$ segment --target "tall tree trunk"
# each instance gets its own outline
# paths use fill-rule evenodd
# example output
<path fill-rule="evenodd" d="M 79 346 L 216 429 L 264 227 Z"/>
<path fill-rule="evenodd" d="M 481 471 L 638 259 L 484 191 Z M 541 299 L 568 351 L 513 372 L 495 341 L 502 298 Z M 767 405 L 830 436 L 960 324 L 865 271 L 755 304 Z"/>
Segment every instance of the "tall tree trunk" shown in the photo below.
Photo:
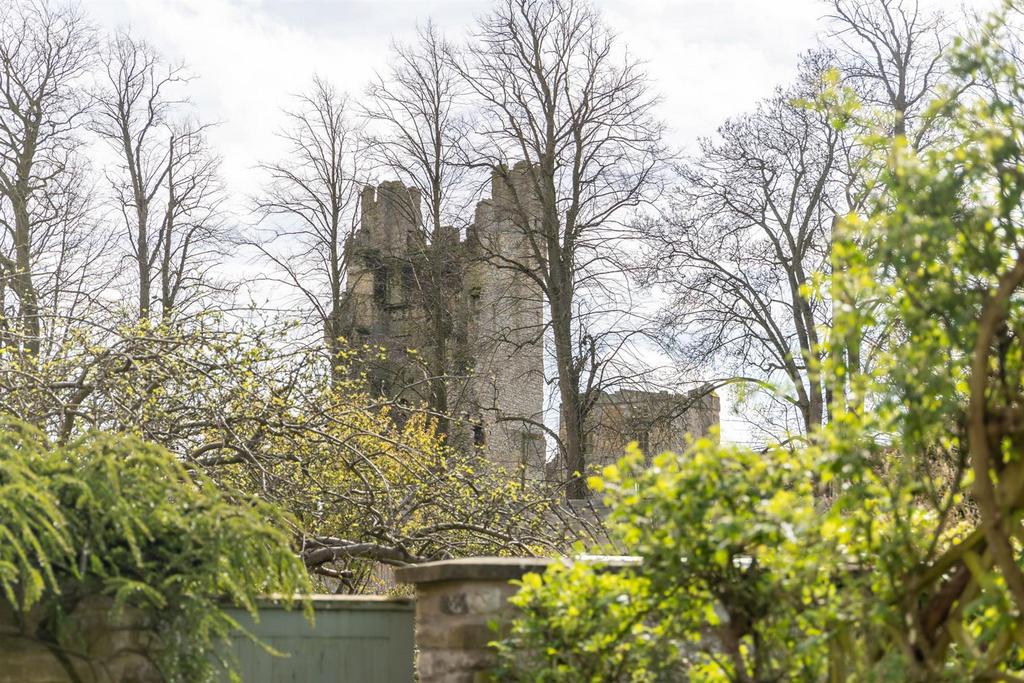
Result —
<path fill-rule="evenodd" d="M 139 319 L 143 320 L 149 318 L 151 294 L 151 281 L 150 257 L 147 228 L 142 218 L 141 210 L 136 238 L 137 242 L 136 246 L 138 257 L 137 261 L 139 281 L 138 308 Z"/>
<path fill-rule="evenodd" d="M 571 299 L 560 290 L 551 292 L 550 301 L 561 413 L 562 435 L 566 469 L 566 496 L 570 499 L 581 499 L 587 496 L 585 473 L 587 458 L 584 434 L 584 421 L 579 386 L 579 374 L 573 352 L 571 317 Z"/>
<path fill-rule="evenodd" d="M 339 361 L 342 350 L 340 341 L 342 326 L 345 294 L 342 287 L 345 270 L 344 257 L 341 250 L 341 235 L 342 207 L 338 199 L 338 189 L 332 191 L 330 210 L 330 223 L 329 266 L 330 308 L 325 325 L 325 341 L 330 360 L 332 386 L 336 386 L 345 379 L 345 373 Z"/>
<path fill-rule="evenodd" d="M 10 279 L 11 286 L 19 300 L 19 320 L 24 340 L 24 348 L 28 355 L 34 358 L 38 357 L 41 346 L 41 326 L 38 296 L 32 277 L 31 238 L 31 227 L 27 201 L 27 182 L 19 182 L 15 194 L 11 197 L 15 219 L 15 270 Z"/>
<path fill-rule="evenodd" d="M 174 281 L 172 280 L 175 270 L 173 266 L 173 234 L 175 227 L 175 219 L 177 208 L 177 197 L 175 189 L 174 169 L 175 157 L 175 141 L 172 134 L 169 142 L 168 153 L 168 164 L 166 178 L 168 194 L 165 223 L 161 238 L 162 253 L 161 276 L 161 316 L 165 321 L 169 319 L 173 313 L 176 297 Z"/>

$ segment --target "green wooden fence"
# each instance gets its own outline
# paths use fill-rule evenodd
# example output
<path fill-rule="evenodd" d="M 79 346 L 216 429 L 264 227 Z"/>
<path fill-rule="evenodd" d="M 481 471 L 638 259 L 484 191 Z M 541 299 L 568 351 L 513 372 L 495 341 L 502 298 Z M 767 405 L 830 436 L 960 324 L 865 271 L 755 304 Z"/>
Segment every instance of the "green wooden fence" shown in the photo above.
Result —
<path fill-rule="evenodd" d="M 287 611 L 271 602 L 260 605 L 260 621 L 255 625 L 244 611 L 236 610 L 232 614 L 243 625 L 276 650 L 288 656 L 275 657 L 243 637 L 234 638 L 232 645 L 243 683 L 410 683 L 413 679 L 414 641 L 414 607 L 410 600 L 351 596 L 318 596 L 313 601 L 316 622 L 311 626 L 300 610 Z"/>

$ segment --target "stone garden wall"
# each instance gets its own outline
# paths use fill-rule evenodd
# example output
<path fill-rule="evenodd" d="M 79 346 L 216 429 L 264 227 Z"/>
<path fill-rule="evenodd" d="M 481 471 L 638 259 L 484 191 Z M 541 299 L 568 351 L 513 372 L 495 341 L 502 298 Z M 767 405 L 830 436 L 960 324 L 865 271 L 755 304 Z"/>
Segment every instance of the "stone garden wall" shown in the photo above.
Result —
<path fill-rule="evenodd" d="M 70 616 L 68 626 L 81 635 L 81 641 L 72 649 L 60 650 L 47 644 L 42 634 L 37 612 L 31 611 L 21 623 L 4 601 L 0 599 L 0 683 L 136 683 L 157 683 L 163 680 L 154 666 L 140 652 L 144 651 L 148 635 L 139 622 L 138 616 L 127 610 L 115 620 L 111 610 L 111 601 L 103 596 L 83 599 Z"/>

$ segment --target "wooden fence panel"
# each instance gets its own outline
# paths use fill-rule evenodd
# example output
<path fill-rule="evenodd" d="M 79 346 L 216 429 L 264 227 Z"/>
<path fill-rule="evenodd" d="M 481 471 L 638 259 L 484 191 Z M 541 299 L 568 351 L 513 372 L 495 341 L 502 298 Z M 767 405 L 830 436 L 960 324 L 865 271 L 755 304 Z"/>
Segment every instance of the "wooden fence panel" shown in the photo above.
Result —
<path fill-rule="evenodd" d="M 348 596 L 319 596 L 314 600 L 315 622 L 312 626 L 299 610 L 288 611 L 273 603 L 260 605 L 260 621 L 254 624 L 243 610 L 235 610 L 231 613 L 246 628 L 251 630 L 260 640 L 286 656 L 274 657 L 243 636 L 233 638 L 233 651 L 243 683 L 410 683 L 413 679 L 414 639 L 414 608 L 410 600 Z"/>

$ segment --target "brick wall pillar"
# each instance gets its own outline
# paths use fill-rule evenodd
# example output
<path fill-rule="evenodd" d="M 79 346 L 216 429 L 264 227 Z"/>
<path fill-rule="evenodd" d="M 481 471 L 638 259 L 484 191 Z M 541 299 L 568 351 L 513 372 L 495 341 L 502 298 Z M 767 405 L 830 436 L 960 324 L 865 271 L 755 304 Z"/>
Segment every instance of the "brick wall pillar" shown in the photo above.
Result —
<path fill-rule="evenodd" d="M 396 577 L 400 582 L 414 584 L 416 593 L 416 625 L 417 665 L 420 683 L 481 683 L 488 680 L 488 671 L 495 665 L 495 656 L 487 644 L 497 636 L 487 625 L 493 620 L 502 623 L 508 620 L 512 608 L 506 600 L 517 591 L 509 582 L 531 572 L 543 572 L 552 560 L 543 558 L 508 558 L 484 557 L 435 562 L 401 568 L 396 571 Z"/>

